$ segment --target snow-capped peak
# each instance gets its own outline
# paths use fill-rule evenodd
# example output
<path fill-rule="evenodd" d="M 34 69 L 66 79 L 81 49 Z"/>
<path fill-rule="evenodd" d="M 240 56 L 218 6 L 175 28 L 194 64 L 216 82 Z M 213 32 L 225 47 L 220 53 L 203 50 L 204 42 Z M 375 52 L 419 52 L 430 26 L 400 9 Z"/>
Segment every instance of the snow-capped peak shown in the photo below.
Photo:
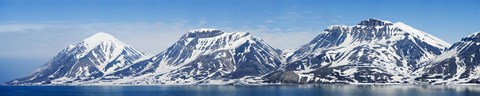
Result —
<path fill-rule="evenodd" d="M 210 29 L 204 28 L 202 29 L 190 30 L 190 31 L 183 36 L 183 37 L 188 38 L 204 38 L 216 36 L 223 34 L 224 32 L 220 30 L 216 29 Z"/>
<path fill-rule="evenodd" d="M 102 77 L 103 76 L 117 71 L 127 66 L 129 66 L 147 55 L 129 46 L 117 39 L 111 35 L 106 33 L 100 32 L 83 40 L 75 46 L 70 45 L 59 53 L 52 59 L 36 72 L 24 78 L 17 79 L 18 82 L 13 83 L 33 83 L 56 84 L 62 84 L 66 80 L 72 82 L 77 81 L 88 80 Z"/>
<path fill-rule="evenodd" d="M 374 18 L 370 18 L 370 19 L 362 21 L 358 24 L 356 25 L 369 26 L 382 26 L 389 25 L 393 25 L 392 22 L 384 20 L 382 20 Z"/>
<path fill-rule="evenodd" d="M 400 22 L 397 22 L 392 25 L 404 31 L 412 34 L 413 35 L 417 35 L 417 37 L 422 37 L 424 41 L 428 41 L 426 42 L 434 46 L 439 47 L 446 47 L 450 46 L 450 44 L 434 36 L 427 33 L 414 28 L 404 23 Z"/>
<path fill-rule="evenodd" d="M 81 42 L 90 43 L 88 44 L 99 45 L 97 44 L 105 41 L 120 41 L 113 36 L 107 33 L 103 32 L 98 32 L 100 33 L 97 33 L 91 36 L 86 39 L 85 39 Z"/>
<path fill-rule="evenodd" d="M 230 48 L 231 47 L 239 46 L 245 42 L 254 38 L 255 37 L 251 36 L 248 32 L 224 32 L 219 30 L 213 29 L 203 29 L 195 31 L 191 31 L 185 34 L 178 43 L 182 45 L 189 46 L 191 46 L 189 48 L 200 50 L 213 50 L 210 48 L 216 49 L 220 47 Z M 229 44 L 228 45 L 224 45 L 227 44 Z M 232 43 L 230 44 L 227 43 Z"/>
<path fill-rule="evenodd" d="M 116 47 L 124 49 L 122 48 L 127 45 L 125 44 L 113 36 L 107 33 L 103 32 L 99 32 L 85 39 L 76 46 L 84 46 L 87 50 L 87 51 L 92 49 L 102 44 L 115 44 L 116 46 Z"/>

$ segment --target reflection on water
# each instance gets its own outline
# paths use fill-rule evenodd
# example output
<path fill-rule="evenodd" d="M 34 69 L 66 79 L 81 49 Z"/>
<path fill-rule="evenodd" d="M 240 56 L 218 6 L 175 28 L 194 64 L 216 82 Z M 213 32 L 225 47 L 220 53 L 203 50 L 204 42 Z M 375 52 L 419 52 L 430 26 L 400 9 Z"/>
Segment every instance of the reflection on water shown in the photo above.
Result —
<path fill-rule="evenodd" d="M 219 95 L 226 96 L 224 95 L 235 96 L 290 96 L 305 95 L 348 96 L 420 96 L 418 95 L 426 96 L 443 96 L 462 95 L 460 96 L 469 95 L 476 96 L 480 95 L 480 86 L 421 86 L 399 85 L 333 85 L 311 86 L 307 86 L 302 86 L 0 86 L 0 96 L 79 96 L 172 96 L 170 95 L 179 96 L 177 95 L 186 96 L 212 96 Z"/>

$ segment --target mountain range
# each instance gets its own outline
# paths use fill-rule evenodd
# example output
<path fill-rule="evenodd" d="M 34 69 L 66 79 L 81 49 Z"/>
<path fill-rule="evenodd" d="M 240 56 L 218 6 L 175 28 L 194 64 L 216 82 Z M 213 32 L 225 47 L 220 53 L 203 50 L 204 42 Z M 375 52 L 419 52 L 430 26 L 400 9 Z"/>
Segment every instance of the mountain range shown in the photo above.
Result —
<path fill-rule="evenodd" d="M 101 32 L 89 37 L 75 45 L 70 45 L 61 51 L 41 68 L 28 76 L 4 83 L 10 85 L 228 85 L 269 84 L 374 84 L 480 84 L 480 74 L 479 61 L 475 58 L 480 56 L 480 33 L 476 33 L 462 39 L 458 42 L 451 45 L 436 37 L 400 22 L 393 23 L 385 20 L 370 18 L 352 26 L 342 25 L 334 25 L 330 26 L 308 43 L 295 49 L 283 50 L 276 48 L 259 38 L 254 36 L 247 32 L 226 32 L 216 29 L 202 29 L 192 30 L 186 33 L 175 43 L 163 51 L 155 55 L 146 54 L 122 42 L 111 35 Z"/>

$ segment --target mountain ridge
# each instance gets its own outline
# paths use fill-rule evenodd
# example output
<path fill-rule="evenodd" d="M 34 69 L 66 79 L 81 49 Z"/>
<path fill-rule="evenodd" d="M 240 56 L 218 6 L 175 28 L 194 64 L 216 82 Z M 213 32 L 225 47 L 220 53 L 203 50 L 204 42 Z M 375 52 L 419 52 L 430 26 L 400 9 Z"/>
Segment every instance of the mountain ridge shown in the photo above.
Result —
<path fill-rule="evenodd" d="M 143 82 L 167 84 L 172 84 L 172 82 L 180 82 L 189 84 L 193 83 L 197 83 L 201 84 L 208 83 L 213 80 L 226 80 L 242 78 L 248 76 L 259 76 L 267 73 L 277 68 L 281 61 L 279 56 L 280 50 L 274 48 L 262 40 L 245 32 L 226 32 L 216 29 L 200 29 L 190 31 L 185 34 L 175 43 L 164 51 L 149 59 L 144 61 L 142 61 L 130 68 L 120 71 L 112 76 L 118 79 L 124 79 L 121 77 L 130 77 L 135 78 L 144 74 L 152 74 L 151 78 L 139 78 L 142 80 L 132 81 L 135 82 L 139 81 Z"/>
<path fill-rule="evenodd" d="M 221 30 L 204 28 L 191 30 L 182 35 L 179 40 L 163 51 L 153 56 L 143 53 L 124 43 L 108 33 L 100 32 L 85 39 L 75 45 L 69 45 L 60 52 L 44 66 L 29 76 L 11 81 L 5 84 L 22 85 L 36 84 L 43 85 L 131 85 L 223 85 L 268 84 L 310 84 L 341 83 L 345 84 L 372 83 L 421 84 L 454 84 L 475 83 L 479 84 L 480 70 L 477 66 L 480 62 L 473 62 L 476 58 L 477 51 L 480 46 L 480 33 L 475 33 L 452 45 L 432 35 L 414 28 L 402 22 L 392 22 L 374 18 L 370 18 L 352 26 L 342 25 L 336 25 L 328 26 L 323 32 L 306 44 L 291 50 L 283 50 L 276 48 L 259 38 L 252 35 L 248 32 L 225 32 Z"/>

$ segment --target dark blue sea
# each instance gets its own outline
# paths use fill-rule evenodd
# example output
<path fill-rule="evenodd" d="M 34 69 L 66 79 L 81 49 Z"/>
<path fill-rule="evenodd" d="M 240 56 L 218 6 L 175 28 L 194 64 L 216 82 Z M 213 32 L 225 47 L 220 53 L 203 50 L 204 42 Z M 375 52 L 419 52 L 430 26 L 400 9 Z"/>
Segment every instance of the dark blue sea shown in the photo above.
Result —
<path fill-rule="evenodd" d="M 301 96 L 305 95 L 306 96 L 480 96 L 480 86 L 420 86 L 398 85 L 323 85 L 319 86 L 0 86 L 0 96 Z"/>

